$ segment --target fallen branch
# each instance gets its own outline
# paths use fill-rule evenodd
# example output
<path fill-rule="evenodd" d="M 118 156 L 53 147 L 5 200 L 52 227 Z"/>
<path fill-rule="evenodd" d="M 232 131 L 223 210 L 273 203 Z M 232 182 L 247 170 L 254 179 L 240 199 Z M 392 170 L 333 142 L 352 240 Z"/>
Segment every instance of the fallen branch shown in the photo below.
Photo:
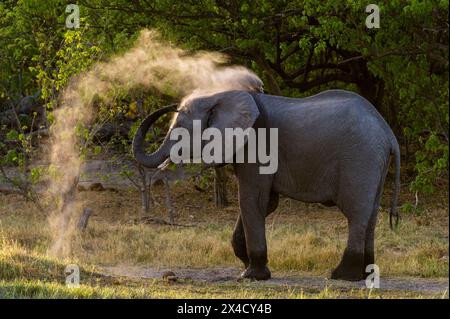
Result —
<path fill-rule="evenodd" d="M 189 224 L 189 225 L 175 223 L 171 223 L 161 218 L 149 216 L 144 216 L 146 217 L 136 218 L 131 220 L 130 223 L 134 224 L 139 223 L 147 223 L 145 224 L 153 223 L 165 225 L 183 227 L 195 227 L 196 225 Z"/>
<path fill-rule="evenodd" d="M 90 215 L 92 214 L 92 209 L 88 208 L 84 208 L 82 216 L 81 216 L 77 226 L 79 230 L 83 231 L 86 229 Z"/>

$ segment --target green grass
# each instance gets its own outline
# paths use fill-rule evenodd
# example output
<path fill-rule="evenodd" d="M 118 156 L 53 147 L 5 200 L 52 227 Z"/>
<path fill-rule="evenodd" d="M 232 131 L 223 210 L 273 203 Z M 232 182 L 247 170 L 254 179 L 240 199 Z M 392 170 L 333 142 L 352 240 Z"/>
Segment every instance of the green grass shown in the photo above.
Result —
<path fill-rule="evenodd" d="M 330 289 L 325 289 L 318 292 L 305 292 L 304 290 L 296 288 L 268 288 L 263 286 L 256 288 L 243 287 L 234 285 L 225 286 L 223 285 L 210 285 L 206 286 L 192 285 L 178 285 L 175 287 L 166 287 L 162 284 L 155 283 L 155 286 L 150 287 L 148 286 L 139 288 L 129 287 L 113 287 L 91 286 L 82 285 L 78 288 L 69 288 L 61 284 L 36 281 L 31 282 L 27 281 L 16 281 L 8 282 L 0 281 L 0 295 L 3 298 L 42 298 L 46 299 L 53 298 L 61 299 L 70 298 L 76 299 L 135 298 L 143 299 L 147 298 L 156 299 L 160 298 L 164 299 L 175 298 L 173 299 L 208 298 L 251 299 L 256 298 L 260 299 L 283 298 L 308 299 L 359 298 L 373 299 L 378 298 L 442 298 L 442 294 L 430 295 L 423 295 L 411 293 L 387 292 L 382 293 L 378 292 L 374 292 L 370 293 L 366 290 L 358 290 L 343 292 Z"/>

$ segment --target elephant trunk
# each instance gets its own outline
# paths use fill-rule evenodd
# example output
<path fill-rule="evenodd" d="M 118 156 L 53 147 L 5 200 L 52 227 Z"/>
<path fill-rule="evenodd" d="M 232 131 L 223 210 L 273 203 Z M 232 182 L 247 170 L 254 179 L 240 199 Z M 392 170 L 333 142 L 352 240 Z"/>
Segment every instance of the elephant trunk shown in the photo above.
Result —
<path fill-rule="evenodd" d="M 160 117 L 167 113 L 177 111 L 177 104 L 173 104 L 156 111 L 144 119 L 137 130 L 133 140 L 133 153 L 134 157 L 138 163 L 146 167 L 151 168 L 156 168 L 166 160 L 170 153 L 171 142 L 168 138 L 170 131 L 159 148 L 154 152 L 150 154 L 146 154 L 144 146 L 145 137 L 148 131 L 152 124 L 156 122 Z"/>

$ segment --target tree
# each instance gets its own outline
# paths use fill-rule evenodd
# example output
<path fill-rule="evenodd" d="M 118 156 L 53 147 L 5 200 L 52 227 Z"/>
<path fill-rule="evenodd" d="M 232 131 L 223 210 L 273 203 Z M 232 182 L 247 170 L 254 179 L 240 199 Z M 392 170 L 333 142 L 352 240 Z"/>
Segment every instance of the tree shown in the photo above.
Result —
<path fill-rule="evenodd" d="M 136 28 L 136 25 L 156 24 L 166 37 L 189 48 L 214 50 L 227 53 L 237 62 L 247 65 L 263 76 L 269 93 L 293 96 L 306 96 L 328 88 L 345 88 L 357 91 L 373 103 L 392 126 L 403 145 L 408 148 L 406 155 L 414 153 L 417 178 L 412 185 L 413 189 L 432 190 L 432 183 L 437 176 L 448 173 L 448 1 L 385 1 L 379 4 L 381 19 L 381 29 L 367 29 L 365 22 L 367 15 L 365 1 L 332 1 L 320 2 L 315 0 L 297 1 L 239 1 L 225 0 L 192 2 L 180 1 L 137 1 L 129 2 L 117 0 L 113 1 L 96 1 L 96 7 L 91 0 L 81 2 L 97 13 L 101 10 L 120 12 L 122 21 L 116 21 L 116 26 Z"/>
<path fill-rule="evenodd" d="M 448 1 L 438 0 L 405 2 L 400 0 L 378 2 L 381 24 L 379 29 L 367 29 L 365 22 L 367 15 L 365 1 L 269 0 L 253 1 L 243 0 L 175 1 L 155 0 L 79 0 L 83 32 L 83 43 L 101 47 L 104 57 L 125 51 L 141 28 L 158 28 L 166 38 L 185 48 L 194 50 L 203 49 L 223 52 L 231 56 L 231 62 L 245 65 L 259 74 L 264 80 L 268 93 L 299 97 L 310 95 L 329 88 L 341 88 L 357 91 L 373 103 L 393 128 L 403 147 L 404 163 L 413 162 L 415 179 L 411 185 L 413 190 L 431 191 L 437 178 L 448 175 Z M 58 70 L 54 57 L 64 44 L 66 0 L 39 1 L 7 0 L 0 3 L 0 66 L 3 71 L 0 75 L 0 112 L 11 110 L 7 105 L 12 101 L 17 105 L 22 98 L 39 92 L 42 80 L 38 70 Z M 48 104 L 48 96 L 58 93 L 43 91 L 39 98 Z"/>

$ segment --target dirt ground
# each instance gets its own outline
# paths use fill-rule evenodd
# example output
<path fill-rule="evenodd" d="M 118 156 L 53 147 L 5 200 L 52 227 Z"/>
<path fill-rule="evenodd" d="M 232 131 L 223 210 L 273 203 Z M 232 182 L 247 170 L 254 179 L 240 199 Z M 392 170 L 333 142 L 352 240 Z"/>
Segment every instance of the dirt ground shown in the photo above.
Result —
<path fill-rule="evenodd" d="M 123 276 L 138 279 L 142 278 L 149 279 L 156 279 L 163 278 L 164 274 L 168 272 L 173 272 L 178 279 L 190 280 L 208 283 L 235 283 L 242 269 L 231 267 L 201 268 L 159 268 L 128 266 L 101 267 L 105 274 L 113 276 Z M 254 285 L 273 286 L 286 286 L 322 290 L 326 287 L 345 290 L 367 288 L 364 280 L 356 282 L 350 282 L 330 279 L 322 277 L 306 276 L 302 276 L 291 274 L 279 274 L 275 273 L 271 279 L 263 282 L 254 282 Z M 435 294 L 439 293 L 448 298 L 449 278 L 415 278 L 411 277 L 407 278 L 386 278 L 380 277 L 380 289 L 386 290 L 420 292 L 427 294 Z"/>

